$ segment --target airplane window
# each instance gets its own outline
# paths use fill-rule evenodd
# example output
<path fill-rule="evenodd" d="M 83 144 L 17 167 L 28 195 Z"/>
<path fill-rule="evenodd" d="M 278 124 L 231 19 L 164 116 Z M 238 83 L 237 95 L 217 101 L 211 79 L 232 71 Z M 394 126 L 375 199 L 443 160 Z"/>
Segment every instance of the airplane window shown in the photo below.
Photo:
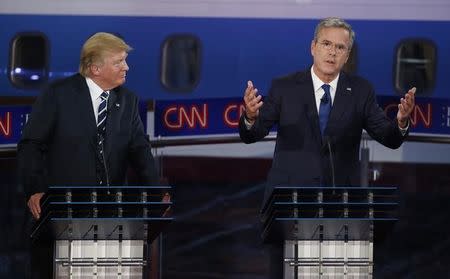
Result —
<path fill-rule="evenodd" d="M 38 89 L 47 82 L 48 76 L 49 42 L 43 33 L 19 33 L 12 39 L 10 50 L 10 61 L 8 71 L 10 80 L 15 87 L 27 89 Z"/>
<path fill-rule="evenodd" d="M 174 35 L 167 38 L 162 45 L 161 66 L 161 82 L 165 88 L 171 91 L 186 92 L 192 91 L 195 88 L 199 81 L 200 75 L 200 60 L 201 48 L 199 39 L 191 35 Z"/>
<path fill-rule="evenodd" d="M 395 87 L 399 94 L 404 94 L 410 87 L 417 87 L 416 95 L 429 95 L 431 94 L 435 84 L 436 58 L 436 47 L 431 41 L 423 40 L 405 40 L 399 44 L 396 51 L 395 78 Z"/>
<path fill-rule="evenodd" d="M 352 47 L 349 57 L 346 64 L 344 65 L 343 70 L 345 72 L 349 74 L 355 74 L 357 70 L 357 59 L 358 51 L 356 42 L 355 42 Z"/>

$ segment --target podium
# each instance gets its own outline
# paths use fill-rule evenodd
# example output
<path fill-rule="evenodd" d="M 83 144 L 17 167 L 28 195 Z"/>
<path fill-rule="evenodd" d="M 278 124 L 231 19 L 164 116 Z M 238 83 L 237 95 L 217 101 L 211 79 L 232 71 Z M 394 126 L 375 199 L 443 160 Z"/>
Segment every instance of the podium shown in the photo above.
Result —
<path fill-rule="evenodd" d="M 40 237 L 49 237 L 54 240 L 53 273 L 53 278 L 149 278 L 150 268 L 151 243 L 173 219 L 168 212 L 173 203 L 162 201 L 163 194 L 171 191 L 171 186 L 112 186 L 108 187 L 92 186 L 75 187 L 57 186 L 49 188 L 41 203 L 41 217 L 32 230 L 31 236 L 33 241 L 39 241 Z"/>
<path fill-rule="evenodd" d="M 282 278 L 288 279 L 307 278 L 373 278 L 374 226 L 387 229 L 397 220 L 398 192 L 396 187 L 305 187 L 282 186 L 275 187 L 271 196 L 262 209 L 261 219 L 263 226 L 262 237 L 267 242 L 277 242 L 284 245 L 284 256 L 283 263 L 284 274 Z"/>

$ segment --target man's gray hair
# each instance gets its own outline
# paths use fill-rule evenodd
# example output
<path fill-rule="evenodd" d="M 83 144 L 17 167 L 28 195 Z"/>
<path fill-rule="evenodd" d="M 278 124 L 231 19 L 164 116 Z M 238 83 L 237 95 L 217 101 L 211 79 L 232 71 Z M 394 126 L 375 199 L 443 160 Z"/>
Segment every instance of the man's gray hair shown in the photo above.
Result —
<path fill-rule="evenodd" d="M 349 32 L 350 42 L 349 51 L 352 48 L 355 37 L 355 33 L 352 29 L 351 25 L 347 23 L 347 22 L 340 18 L 334 17 L 329 17 L 320 21 L 318 25 L 316 26 L 314 36 L 314 41 L 317 42 L 320 31 L 324 28 L 332 28 L 330 27 L 341 28 L 345 29 Z"/>

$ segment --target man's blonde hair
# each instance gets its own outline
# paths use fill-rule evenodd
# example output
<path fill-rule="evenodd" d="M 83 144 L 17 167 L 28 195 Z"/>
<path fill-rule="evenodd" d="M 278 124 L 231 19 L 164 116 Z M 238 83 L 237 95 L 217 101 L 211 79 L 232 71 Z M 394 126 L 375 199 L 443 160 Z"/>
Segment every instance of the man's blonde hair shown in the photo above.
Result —
<path fill-rule="evenodd" d="M 105 52 L 115 52 L 126 51 L 127 53 L 133 49 L 120 38 L 110 33 L 102 32 L 98 32 L 90 37 L 84 44 L 81 51 L 80 60 L 79 70 L 80 74 L 87 77 L 91 74 L 89 68 L 92 64 L 99 63 L 103 63 L 104 59 Z"/>

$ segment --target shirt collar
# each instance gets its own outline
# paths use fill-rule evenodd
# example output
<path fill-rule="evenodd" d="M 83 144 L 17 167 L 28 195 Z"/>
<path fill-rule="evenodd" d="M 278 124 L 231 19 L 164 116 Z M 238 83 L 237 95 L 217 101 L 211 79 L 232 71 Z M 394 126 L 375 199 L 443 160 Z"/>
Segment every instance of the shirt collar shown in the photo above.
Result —
<path fill-rule="evenodd" d="M 321 89 L 322 85 L 325 84 L 318 76 L 314 73 L 313 66 L 311 66 L 311 70 L 310 68 L 313 83 L 314 91 L 315 93 L 319 92 L 323 92 L 318 90 Z M 329 83 L 328 83 L 330 86 L 332 91 L 336 93 L 337 85 L 340 74 L 338 74 L 335 79 L 334 79 Z"/>
<path fill-rule="evenodd" d="M 104 91 L 90 78 L 88 77 L 86 77 L 86 82 L 88 86 L 90 93 L 92 101 L 97 100 Z M 105 91 L 108 92 L 109 94 L 109 91 Z"/>

